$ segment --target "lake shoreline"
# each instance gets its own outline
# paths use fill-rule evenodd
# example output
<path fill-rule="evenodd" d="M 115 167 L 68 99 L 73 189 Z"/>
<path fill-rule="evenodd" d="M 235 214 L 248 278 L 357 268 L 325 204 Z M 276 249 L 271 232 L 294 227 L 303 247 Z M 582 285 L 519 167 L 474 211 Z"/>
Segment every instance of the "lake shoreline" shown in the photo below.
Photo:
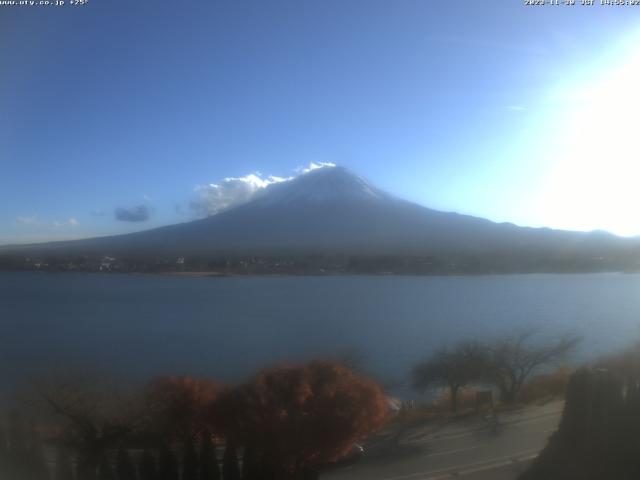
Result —
<path fill-rule="evenodd" d="M 440 272 L 436 273 L 386 272 L 328 272 L 270 273 L 250 272 L 246 273 L 213 271 L 159 271 L 155 272 L 141 271 L 103 271 L 81 270 L 0 270 L 0 273 L 16 274 L 21 273 L 68 274 L 86 274 L 110 276 L 124 275 L 152 277 L 191 278 L 293 278 L 316 277 L 325 278 L 338 277 L 401 277 L 432 278 L 497 277 L 539 275 L 557 275 L 568 276 L 591 275 L 633 275 L 640 274 L 640 270 L 576 271 L 524 271 L 502 272 Z"/>
<path fill-rule="evenodd" d="M 420 273 L 389 273 L 385 272 L 375 273 L 339 273 L 335 272 L 329 273 L 243 273 L 229 273 L 213 271 L 194 272 L 127 272 L 135 275 L 156 276 L 179 278 L 233 278 L 254 277 L 277 278 L 316 277 L 424 277 L 484 277 L 489 276 L 493 277 L 506 276 L 535 275 L 565 275 L 569 276 L 576 275 L 631 275 L 640 273 L 637 271 L 604 271 L 582 272 L 556 272 L 552 271 L 532 272 L 501 272 L 497 273 L 493 272 L 479 273 L 436 273 L 432 274 Z"/>

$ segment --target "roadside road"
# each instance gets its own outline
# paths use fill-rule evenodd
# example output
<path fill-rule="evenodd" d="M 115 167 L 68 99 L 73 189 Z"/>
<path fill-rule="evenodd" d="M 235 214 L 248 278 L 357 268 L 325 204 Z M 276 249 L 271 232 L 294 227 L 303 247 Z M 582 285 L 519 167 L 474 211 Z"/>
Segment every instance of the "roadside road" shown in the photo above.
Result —
<path fill-rule="evenodd" d="M 432 425 L 419 426 L 405 432 L 400 440 L 383 447 L 368 448 L 366 457 L 352 465 L 331 470 L 321 476 L 322 480 L 443 480 L 462 477 L 466 480 L 515 480 L 528 466 L 546 444 L 549 437 L 557 428 L 564 402 L 556 401 L 540 406 L 536 406 L 500 413 L 496 422 L 488 415 L 459 420 L 437 428 Z"/>

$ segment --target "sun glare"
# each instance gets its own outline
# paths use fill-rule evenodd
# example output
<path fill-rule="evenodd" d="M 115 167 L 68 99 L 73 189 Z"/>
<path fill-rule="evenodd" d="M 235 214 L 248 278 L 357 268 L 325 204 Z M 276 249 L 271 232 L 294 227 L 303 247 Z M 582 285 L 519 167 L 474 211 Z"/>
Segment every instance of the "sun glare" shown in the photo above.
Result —
<path fill-rule="evenodd" d="M 553 156 L 553 166 L 544 193 L 545 214 L 549 220 L 548 224 L 559 227 L 580 230 L 604 229 L 620 235 L 640 235 L 640 135 L 638 117 L 640 113 L 640 54 L 633 54 L 618 66 L 584 87 L 568 91 L 565 99 L 571 106 L 566 121 L 555 134 L 560 139 Z"/>

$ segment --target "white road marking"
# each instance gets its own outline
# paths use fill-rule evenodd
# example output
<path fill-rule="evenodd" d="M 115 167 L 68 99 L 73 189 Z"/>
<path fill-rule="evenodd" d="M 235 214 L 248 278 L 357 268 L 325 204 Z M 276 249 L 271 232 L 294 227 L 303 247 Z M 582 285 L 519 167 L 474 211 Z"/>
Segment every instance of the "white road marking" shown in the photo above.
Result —
<path fill-rule="evenodd" d="M 537 422 L 549 419 L 555 416 L 560 416 L 562 412 L 554 412 L 542 414 L 534 417 L 519 419 L 508 419 L 500 421 L 500 425 L 504 427 L 518 426 L 518 425 Z M 437 440 L 452 440 L 477 435 L 479 430 L 472 430 L 459 433 L 454 433 L 449 435 L 433 434 L 427 434 L 422 437 L 422 441 Z M 481 429 L 486 426 L 481 425 Z"/>
<path fill-rule="evenodd" d="M 531 423 L 545 420 L 550 419 L 554 417 L 560 417 L 563 412 L 558 412 L 556 413 L 550 413 L 534 417 L 526 418 L 518 420 L 505 421 L 504 423 L 508 425 L 518 425 Z"/>
<path fill-rule="evenodd" d="M 514 462 L 510 460 L 500 462 L 486 465 L 469 469 L 461 470 L 457 472 L 459 476 L 467 475 L 484 471 L 491 470 L 505 466 L 512 465 Z"/>
<path fill-rule="evenodd" d="M 473 450 L 479 448 L 480 448 L 480 444 L 475 446 L 469 447 L 441 452 L 434 453 L 425 455 L 424 457 L 433 457 L 446 455 L 458 453 Z"/>
<path fill-rule="evenodd" d="M 538 457 L 538 453 L 523 457 L 516 458 L 518 462 L 522 462 L 532 460 Z"/>

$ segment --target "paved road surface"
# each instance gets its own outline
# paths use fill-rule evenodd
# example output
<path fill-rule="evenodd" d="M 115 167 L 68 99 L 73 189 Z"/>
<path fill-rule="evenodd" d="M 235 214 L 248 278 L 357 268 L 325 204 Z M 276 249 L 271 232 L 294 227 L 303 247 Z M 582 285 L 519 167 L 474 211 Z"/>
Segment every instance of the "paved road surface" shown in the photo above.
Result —
<path fill-rule="evenodd" d="M 469 419 L 436 428 L 429 426 L 415 428 L 405 433 L 399 442 L 387 442 L 384 446 L 374 444 L 367 449 L 367 457 L 350 466 L 337 468 L 322 475 L 322 480 L 444 480 L 452 478 L 463 478 L 467 480 L 515 480 L 527 467 L 545 445 L 549 437 L 556 429 L 563 406 L 562 402 L 553 402 L 545 405 L 499 414 L 497 426 L 490 416 Z"/>

